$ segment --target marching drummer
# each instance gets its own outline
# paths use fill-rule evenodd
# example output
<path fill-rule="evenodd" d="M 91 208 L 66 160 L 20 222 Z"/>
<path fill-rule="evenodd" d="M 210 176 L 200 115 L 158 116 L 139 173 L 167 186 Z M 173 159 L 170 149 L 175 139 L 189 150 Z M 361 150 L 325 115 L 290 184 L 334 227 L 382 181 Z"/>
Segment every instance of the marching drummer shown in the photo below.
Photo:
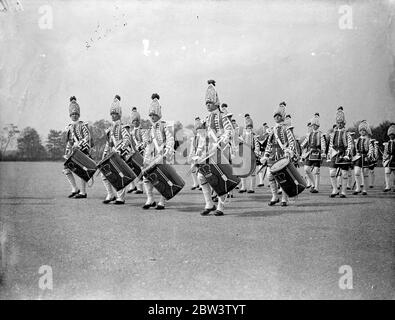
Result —
<path fill-rule="evenodd" d="M 89 156 L 91 148 L 91 135 L 88 127 L 88 123 L 79 120 L 80 116 L 80 107 L 75 96 L 70 97 L 69 112 L 70 117 L 72 121 L 66 128 L 66 134 L 67 138 L 65 156 L 71 154 L 73 148 L 76 147 Z M 72 188 L 71 194 L 67 197 L 79 199 L 82 198 L 87 198 L 86 187 L 86 182 L 81 178 L 81 190 L 78 189 L 76 183 L 74 176 L 70 169 L 65 167 L 63 171 L 70 184 Z"/>
<path fill-rule="evenodd" d="M 120 103 L 121 99 L 120 95 L 116 95 L 111 105 L 110 114 L 112 119 L 112 123 L 109 129 L 106 130 L 106 143 L 102 157 L 103 159 L 113 151 L 120 153 L 121 157 L 124 158 L 130 153 L 131 149 L 131 139 L 129 130 L 130 126 L 122 123 L 121 119 L 122 115 L 122 111 Z M 118 205 L 122 205 L 125 203 L 125 199 L 126 187 L 116 192 L 111 184 L 107 179 L 103 173 L 102 176 L 103 183 L 107 192 L 106 198 L 103 201 L 104 204 L 108 204 L 111 202 L 115 201 L 114 204 Z"/>
<path fill-rule="evenodd" d="M 308 181 L 311 186 L 310 193 L 319 193 L 320 171 L 321 161 L 325 156 L 325 148 L 326 142 L 323 134 L 319 129 L 320 125 L 319 118 L 319 113 L 315 113 L 314 118 L 310 122 L 312 130 L 301 144 L 301 149 L 306 148 L 308 152 L 304 153 L 305 161 L 304 169 L 307 176 Z"/>
<path fill-rule="evenodd" d="M 369 126 L 366 120 L 362 120 L 359 125 L 358 129 L 360 136 L 355 141 L 355 150 L 356 154 L 353 158 L 355 180 L 356 184 L 356 189 L 352 194 L 356 195 L 361 192 L 361 184 L 362 186 L 362 195 L 367 195 L 366 189 L 367 189 L 369 184 L 368 177 L 368 173 L 370 162 L 373 158 L 374 152 L 373 146 L 367 133 L 371 133 Z"/>
<path fill-rule="evenodd" d="M 220 110 L 220 103 L 217 92 L 215 88 L 215 80 L 208 80 L 208 87 L 206 91 L 206 106 L 209 113 L 204 122 L 205 133 L 206 137 L 200 140 L 197 153 L 200 157 L 208 150 L 211 150 L 220 146 L 219 142 L 220 140 L 224 146 L 228 143 L 232 136 L 232 130 L 233 128 L 228 116 L 224 118 Z M 214 215 L 219 216 L 224 215 L 224 203 L 226 195 L 218 196 L 218 209 L 212 199 L 211 193 L 212 193 L 211 188 L 203 174 L 199 170 L 198 175 L 205 203 L 205 208 L 201 213 L 204 217 L 214 211 L 215 211 Z"/>
<path fill-rule="evenodd" d="M 141 123 L 141 117 L 135 106 L 132 110 L 131 117 L 130 121 L 132 126 L 130 131 L 131 139 L 131 144 L 134 152 L 138 152 L 143 155 L 146 143 L 143 137 L 143 133 L 140 125 Z M 129 189 L 127 193 L 139 194 L 143 193 L 142 185 L 142 181 L 133 182 L 128 187 Z"/>
<path fill-rule="evenodd" d="M 329 137 L 328 161 L 330 159 L 330 168 L 329 170 L 331 183 L 333 188 L 332 192 L 329 197 L 333 198 L 340 194 L 337 189 L 337 177 L 341 170 L 342 180 L 342 185 L 340 195 L 341 198 L 346 198 L 346 192 L 348 176 L 348 170 L 351 162 L 352 140 L 350 133 L 346 131 L 345 126 L 345 116 L 342 105 L 337 109 L 336 116 L 336 127 Z"/>
<path fill-rule="evenodd" d="M 262 131 L 260 135 L 257 138 L 258 143 L 259 147 L 259 151 L 260 157 L 256 160 L 259 161 L 258 165 L 262 165 L 261 161 L 260 160 L 266 148 L 267 142 L 269 135 L 268 131 L 269 127 L 266 122 L 264 122 L 262 127 Z M 258 187 L 264 187 L 264 182 L 265 172 L 261 167 L 258 171 L 258 179 L 259 179 L 258 183 Z"/>
<path fill-rule="evenodd" d="M 384 192 L 392 191 L 391 190 L 390 183 L 390 181 L 391 174 L 394 174 L 395 168 L 395 123 L 392 123 L 388 129 L 387 134 L 388 135 L 390 139 L 389 141 L 384 143 L 383 162 L 384 169 L 385 175 L 385 187 Z M 395 192 L 395 188 L 393 191 Z"/>
<path fill-rule="evenodd" d="M 371 137 L 371 139 L 370 139 L 373 149 L 373 156 L 371 161 L 369 165 L 369 177 L 370 179 L 369 188 L 373 188 L 374 187 L 375 179 L 375 167 L 377 166 L 377 162 L 379 157 L 379 148 L 378 146 L 379 142 L 375 139 Z"/>
<path fill-rule="evenodd" d="M 189 159 L 193 159 L 191 158 L 197 155 L 197 151 L 199 139 L 201 132 L 199 131 L 203 130 L 203 124 L 200 118 L 201 117 L 197 117 L 196 116 L 194 125 L 193 136 L 191 137 L 190 146 Z M 199 186 L 199 182 L 197 176 L 197 169 L 193 162 L 192 164 L 191 162 L 191 174 L 193 182 L 193 187 L 192 185 L 191 190 L 194 190 L 200 188 Z"/>
<path fill-rule="evenodd" d="M 272 128 L 265 151 L 264 157 L 262 157 L 261 162 L 266 164 L 270 167 L 273 163 L 282 158 L 287 157 L 290 159 L 294 158 L 295 142 L 294 137 L 292 133 L 284 122 L 285 116 L 286 116 L 285 112 L 286 102 L 281 102 L 274 113 L 275 126 Z M 278 189 L 277 184 L 272 173 L 269 171 L 268 178 L 270 187 L 272 194 L 272 198 L 268 205 L 272 206 L 279 202 Z M 282 192 L 281 206 L 287 206 L 288 197 L 285 192 Z"/>
<path fill-rule="evenodd" d="M 144 163 L 149 164 L 161 157 L 161 162 L 163 163 L 172 159 L 174 152 L 174 137 L 172 133 L 169 129 L 166 122 L 161 120 L 162 116 L 161 109 L 159 102 L 160 97 L 157 93 L 153 93 L 151 97 L 152 100 L 149 109 L 149 117 L 151 118 L 152 126 L 147 137 L 147 144 L 144 153 Z M 165 197 L 161 196 L 157 205 L 153 195 L 153 185 L 145 176 L 143 180 L 144 187 L 147 197 L 146 203 L 142 207 L 144 210 L 153 207 L 157 210 L 161 210 L 165 209 Z"/>
<path fill-rule="evenodd" d="M 243 142 L 251 147 L 257 158 L 260 159 L 263 155 L 260 151 L 260 147 L 257 139 L 253 130 L 253 121 L 250 115 L 246 113 L 245 118 L 245 127 L 242 133 L 241 137 Z M 254 170 L 251 175 L 245 178 L 241 178 L 241 188 L 238 193 L 245 193 L 243 192 L 251 193 L 255 193 L 254 189 L 256 182 L 256 171 Z"/>

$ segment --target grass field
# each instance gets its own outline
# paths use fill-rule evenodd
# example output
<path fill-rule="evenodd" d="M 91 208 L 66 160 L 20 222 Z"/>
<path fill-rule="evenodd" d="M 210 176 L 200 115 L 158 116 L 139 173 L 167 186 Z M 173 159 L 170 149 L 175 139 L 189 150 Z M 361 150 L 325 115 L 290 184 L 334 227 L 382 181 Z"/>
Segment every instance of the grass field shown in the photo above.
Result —
<path fill-rule="evenodd" d="M 105 190 L 100 178 L 96 178 L 93 187 L 88 189 L 88 199 L 68 199 L 69 186 L 62 172 L 62 163 L 0 163 L 0 200 L 2 249 L 0 298 L 5 299 L 253 299 L 395 299 L 395 192 L 383 193 L 383 169 L 377 168 L 376 188 L 368 190 L 368 196 L 350 196 L 345 199 L 327 197 L 330 191 L 327 168 L 322 168 L 321 191 L 316 195 L 305 191 L 286 208 L 266 206 L 270 196 L 269 187 L 257 188 L 255 194 L 238 194 L 226 204 L 225 217 L 199 216 L 204 206 L 201 191 L 190 191 L 191 177 L 185 177 L 187 167 L 177 167 L 177 171 L 185 178 L 186 185 L 179 195 L 169 202 L 165 211 L 142 210 L 141 206 L 145 201 L 145 195 L 127 195 L 125 206 L 103 205 Z M 44 265 L 52 267 L 53 290 L 41 290 L 39 268 Z M 338 269 L 346 265 L 352 268 L 352 289 L 342 289 L 339 285 L 342 276 Z"/>

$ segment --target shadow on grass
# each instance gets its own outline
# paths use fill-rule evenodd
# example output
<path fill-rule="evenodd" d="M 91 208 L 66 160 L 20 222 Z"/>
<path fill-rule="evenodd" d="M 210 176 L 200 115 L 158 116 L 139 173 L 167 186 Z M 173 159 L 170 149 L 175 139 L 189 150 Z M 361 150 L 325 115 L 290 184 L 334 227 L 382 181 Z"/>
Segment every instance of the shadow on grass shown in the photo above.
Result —
<path fill-rule="evenodd" d="M 324 210 L 316 210 L 312 211 L 300 210 L 294 210 L 293 208 L 289 207 L 284 208 L 282 207 L 278 207 L 278 209 L 274 210 L 273 209 L 267 210 L 266 208 L 262 208 L 262 210 L 256 211 L 250 211 L 234 213 L 227 213 L 226 215 L 230 216 L 243 217 L 262 217 L 279 216 L 285 214 L 296 214 L 313 213 L 317 213 L 326 211 Z"/>

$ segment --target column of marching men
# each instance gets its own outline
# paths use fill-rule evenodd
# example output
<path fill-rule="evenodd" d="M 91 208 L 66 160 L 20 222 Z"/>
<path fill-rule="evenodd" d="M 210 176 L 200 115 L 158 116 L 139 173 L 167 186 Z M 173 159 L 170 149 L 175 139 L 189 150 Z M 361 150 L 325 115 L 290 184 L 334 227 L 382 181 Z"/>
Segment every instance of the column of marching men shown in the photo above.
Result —
<path fill-rule="evenodd" d="M 224 215 L 226 199 L 234 197 L 234 189 L 239 189 L 239 193 L 254 193 L 256 185 L 263 188 L 266 176 L 272 196 L 268 204 L 270 207 L 280 202 L 282 207 L 288 205 L 288 196 L 275 176 L 272 166 L 285 158 L 296 167 L 303 163 L 305 186 L 312 193 L 320 193 L 320 173 L 322 162 L 327 162 L 332 190 L 330 197 L 347 198 L 347 190 L 352 190 L 353 195 L 367 195 L 369 188 L 373 188 L 375 181 L 375 172 L 380 150 L 378 141 L 374 139 L 369 124 L 365 119 L 361 121 L 358 128 L 359 138 L 353 139 L 354 133 L 345 130 L 346 120 L 343 106 L 338 107 L 335 114 L 335 123 L 328 136 L 320 130 L 320 116 L 317 112 L 308 123 L 305 139 L 298 141 L 295 137 L 291 120 L 291 115 L 286 113 L 286 102 L 281 102 L 272 114 L 274 123 L 271 127 L 265 122 L 255 134 L 253 118 L 247 112 L 244 117 L 244 125 L 242 130 L 225 103 L 220 104 L 215 80 L 209 80 L 205 96 L 206 116 L 202 118 L 196 114 L 194 121 L 193 135 L 190 139 L 188 159 L 191 166 L 192 190 L 198 190 L 202 192 L 204 203 L 202 215 L 213 213 L 218 216 Z M 169 128 L 169 124 L 162 120 L 162 107 L 159 102 L 160 96 L 154 92 L 151 97 L 148 113 L 150 124 L 147 128 L 141 128 L 141 116 L 135 107 L 132 110 L 130 123 L 122 123 L 121 97 L 116 95 L 110 106 L 111 125 L 106 131 L 106 142 L 102 157 L 104 160 L 111 152 L 116 152 L 125 160 L 135 153 L 139 153 L 143 158 L 142 172 L 160 157 L 162 163 L 171 164 L 174 159 L 174 134 Z M 154 198 L 154 189 L 155 181 L 143 174 L 123 188 L 115 190 L 104 170 L 101 171 L 102 180 L 107 193 L 102 203 L 125 204 L 125 193 L 141 194 L 145 192 L 147 199 L 142 209 L 154 208 L 158 210 L 165 209 L 166 200 L 172 197 L 162 193 L 157 203 Z M 71 96 L 69 107 L 70 124 L 66 127 L 67 139 L 65 158 L 68 159 L 76 148 L 89 158 L 93 143 L 88 124 L 80 120 L 80 107 L 75 96 Z M 395 169 L 395 124 L 390 124 L 387 133 L 389 139 L 385 144 L 382 154 L 385 177 L 385 192 L 391 191 L 391 177 Z M 228 170 L 239 156 L 240 146 L 248 146 L 254 156 L 256 163 L 248 175 L 234 176 Z M 86 186 L 89 178 L 81 178 L 81 187 L 78 188 L 73 172 L 73 167 L 65 164 L 64 173 L 71 186 L 71 194 L 67 197 L 78 199 L 87 198 Z M 172 186 L 171 179 L 164 179 Z"/>

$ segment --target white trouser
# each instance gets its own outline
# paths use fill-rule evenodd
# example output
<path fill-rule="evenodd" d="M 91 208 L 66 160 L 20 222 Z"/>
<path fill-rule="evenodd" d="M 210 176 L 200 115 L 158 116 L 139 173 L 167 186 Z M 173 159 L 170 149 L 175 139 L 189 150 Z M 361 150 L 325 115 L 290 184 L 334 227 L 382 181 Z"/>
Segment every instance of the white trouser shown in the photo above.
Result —
<path fill-rule="evenodd" d="M 205 202 L 205 209 L 211 209 L 214 205 L 214 203 L 212 199 L 211 192 L 212 191 L 210 186 L 207 182 L 206 178 L 199 172 L 198 171 L 197 177 L 198 177 L 204 198 Z M 224 195 L 218 197 L 218 210 L 224 212 L 224 203 L 226 196 Z"/>

